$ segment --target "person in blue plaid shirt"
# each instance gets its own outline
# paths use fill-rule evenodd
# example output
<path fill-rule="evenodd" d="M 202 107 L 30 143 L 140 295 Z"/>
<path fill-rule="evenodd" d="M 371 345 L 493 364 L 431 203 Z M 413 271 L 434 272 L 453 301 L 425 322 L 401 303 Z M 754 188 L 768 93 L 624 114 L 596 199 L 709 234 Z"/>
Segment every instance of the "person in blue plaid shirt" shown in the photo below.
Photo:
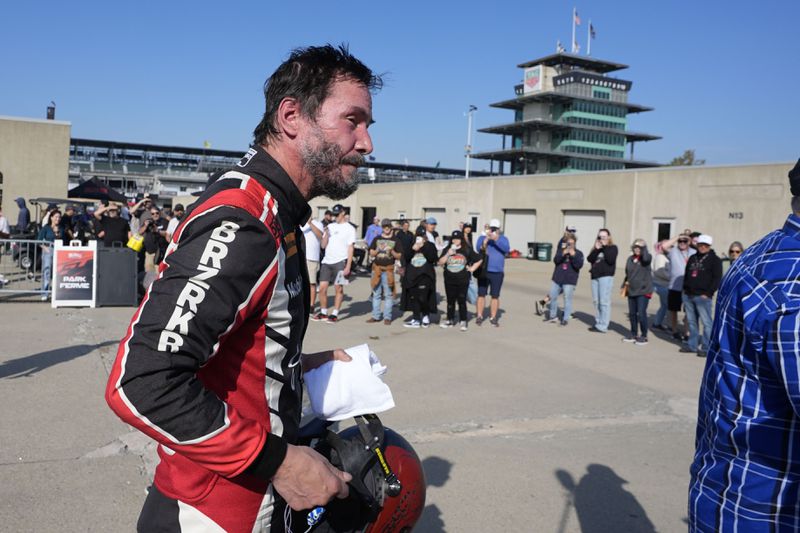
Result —
<path fill-rule="evenodd" d="M 769 234 L 754 244 L 733 264 L 723 280 L 717 299 L 717 309 L 700 393 L 695 456 L 691 468 L 688 509 L 690 532 L 794 532 L 800 530 L 800 160 L 789 174 L 792 196 L 792 213 L 782 228 Z"/>

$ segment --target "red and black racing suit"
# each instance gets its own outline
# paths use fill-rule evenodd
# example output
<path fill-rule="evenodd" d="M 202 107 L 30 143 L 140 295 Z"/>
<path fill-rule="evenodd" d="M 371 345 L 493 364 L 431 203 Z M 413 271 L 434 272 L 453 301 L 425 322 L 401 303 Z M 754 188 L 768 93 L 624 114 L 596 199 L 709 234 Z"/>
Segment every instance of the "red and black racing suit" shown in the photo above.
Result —
<path fill-rule="evenodd" d="M 160 463 L 139 521 L 140 531 L 283 531 L 284 502 L 272 489 L 269 482 L 285 456 L 287 444 L 296 442 L 302 401 L 300 355 L 309 312 L 307 272 L 300 225 L 308 219 L 311 209 L 285 171 L 261 148 L 252 148 L 234 169 L 225 173 L 205 191 L 176 230 L 154 282 L 137 310 L 119 347 L 106 392 L 106 401 L 119 417 L 157 441 Z"/>

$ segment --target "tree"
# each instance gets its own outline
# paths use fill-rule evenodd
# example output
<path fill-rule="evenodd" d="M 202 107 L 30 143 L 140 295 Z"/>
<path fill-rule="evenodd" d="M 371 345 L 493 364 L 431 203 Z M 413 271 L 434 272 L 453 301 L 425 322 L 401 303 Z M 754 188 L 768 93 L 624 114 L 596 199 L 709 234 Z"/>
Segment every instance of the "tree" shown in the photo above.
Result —
<path fill-rule="evenodd" d="M 706 161 L 703 159 L 695 159 L 695 149 L 688 149 L 680 156 L 676 157 L 672 159 L 668 166 L 685 166 L 704 165 Z"/>

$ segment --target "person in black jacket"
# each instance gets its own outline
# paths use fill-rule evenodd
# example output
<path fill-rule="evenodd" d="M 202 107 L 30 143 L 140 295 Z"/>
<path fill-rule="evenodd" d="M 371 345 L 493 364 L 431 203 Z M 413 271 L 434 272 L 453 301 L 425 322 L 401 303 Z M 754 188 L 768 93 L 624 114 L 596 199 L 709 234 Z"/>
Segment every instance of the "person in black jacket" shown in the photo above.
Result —
<path fill-rule="evenodd" d="M 415 241 L 411 248 L 406 266 L 404 278 L 404 286 L 408 292 L 413 315 L 411 321 L 403 325 L 410 328 L 429 327 L 430 323 L 429 314 L 435 310 L 435 275 L 434 266 L 437 261 L 437 254 L 435 245 L 427 240 L 425 226 L 419 226 L 416 231 Z"/>
<path fill-rule="evenodd" d="M 630 337 L 623 338 L 623 342 L 631 342 L 637 345 L 644 345 L 648 343 L 647 336 L 648 326 L 647 307 L 653 292 L 653 284 L 650 266 L 652 258 L 643 239 L 636 239 L 631 247 L 632 253 L 627 259 L 625 279 L 623 283 L 623 292 L 627 295 L 631 333 Z M 640 329 L 641 335 L 636 335 Z"/>
<path fill-rule="evenodd" d="M 561 240 L 554 258 L 555 267 L 553 272 L 551 289 L 549 295 L 549 322 L 558 323 L 563 326 L 567 325 L 571 316 L 573 294 L 577 284 L 580 270 L 584 263 L 584 257 L 581 251 L 576 248 L 577 238 L 574 233 L 567 232 Z M 562 318 L 559 323 L 558 315 L 558 297 L 562 292 L 564 296 L 564 306 Z"/>
<path fill-rule="evenodd" d="M 606 333 L 610 323 L 611 295 L 618 251 L 617 246 L 613 244 L 609 230 L 604 228 L 599 230 L 592 250 L 587 257 L 590 266 L 593 303 L 595 311 L 595 324 L 589 330 L 595 332 Z"/>
<path fill-rule="evenodd" d="M 691 256 L 686 265 L 683 286 L 683 304 L 689 326 L 689 334 L 688 347 L 682 347 L 680 351 L 686 353 L 696 352 L 698 356 L 704 357 L 709 347 L 712 324 L 712 297 L 719 287 L 722 277 L 722 262 L 711 247 L 713 243 L 712 236 L 702 234 L 697 239 L 697 253 Z M 702 346 L 699 345 L 699 327 L 701 321 L 703 327 Z"/>

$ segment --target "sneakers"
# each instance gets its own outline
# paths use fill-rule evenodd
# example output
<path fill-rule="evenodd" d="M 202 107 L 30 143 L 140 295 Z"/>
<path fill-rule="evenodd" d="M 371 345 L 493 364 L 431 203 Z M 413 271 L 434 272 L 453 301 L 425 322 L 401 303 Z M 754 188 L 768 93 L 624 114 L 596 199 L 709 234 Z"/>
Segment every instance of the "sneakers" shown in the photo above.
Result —
<path fill-rule="evenodd" d="M 411 321 L 403 324 L 404 327 L 417 329 L 421 327 L 421 323 L 420 322 L 416 320 Z"/>
<path fill-rule="evenodd" d="M 681 347 L 679 350 L 680 353 L 695 353 L 695 351 L 685 346 L 681 346 Z"/>
<path fill-rule="evenodd" d="M 327 322 L 330 323 L 337 323 L 338 321 L 338 316 L 336 315 L 330 315 L 329 317 L 328 315 Z"/>
<path fill-rule="evenodd" d="M 391 325 L 392 321 L 389 319 L 384 319 L 383 323 L 388 326 Z"/>
<path fill-rule="evenodd" d="M 366 323 L 377 323 L 381 322 L 381 319 L 377 319 L 373 317 L 371 317 L 366 320 Z"/>
<path fill-rule="evenodd" d="M 428 328 L 430 324 L 430 320 L 428 315 L 424 315 L 422 319 L 421 326 L 424 328 Z"/>
<path fill-rule="evenodd" d="M 634 342 L 635 345 L 639 346 L 643 346 L 648 344 L 648 340 L 647 337 L 637 337 Z"/>
<path fill-rule="evenodd" d="M 601 330 L 594 326 L 592 326 L 588 328 L 588 331 L 595 333 L 606 333 L 606 331 L 605 330 Z"/>
<path fill-rule="evenodd" d="M 568 321 L 566 320 L 562 320 L 559 324 L 559 326 L 564 327 L 566 327 L 568 325 Z"/>
<path fill-rule="evenodd" d="M 499 327 L 498 319 L 496 318 L 490 318 L 489 323 L 494 327 Z"/>
<path fill-rule="evenodd" d="M 548 323 L 555 324 L 559 323 L 559 319 L 557 317 L 553 317 L 553 318 L 547 320 L 546 322 Z"/>
<path fill-rule="evenodd" d="M 535 301 L 535 311 L 536 315 L 540 316 L 544 314 L 544 311 L 546 307 L 546 301 L 543 299 Z"/>
<path fill-rule="evenodd" d="M 460 324 L 460 331 L 464 332 L 468 330 L 467 322 L 465 321 L 461 321 Z"/>
<path fill-rule="evenodd" d="M 448 320 L 447 320 L 440 322 L 440 327 L 444 329 L 452 327 L 453 324 Z"/>
<path fill-rule="evenodd" d="M 478 316 L 477 318 L 476 316 L 475 323 L 478 327 L 479 326 L 483 323 L 484 319 L 482 316 Z"/>
<path fill-rule="evenodd" d="M 323 312 L 319 312 L 309 317 L 314 321 L 323 321 L 327 319 L 327 314 L 321 313 Z"/>
<path fill-rule="evenodd" d="M 627 336 L 629 337 L 624 337 L 622 340 L 622 342 L 631 343 L 637 342 L 636 341 L 637 338 L 632 336 Z"/>

